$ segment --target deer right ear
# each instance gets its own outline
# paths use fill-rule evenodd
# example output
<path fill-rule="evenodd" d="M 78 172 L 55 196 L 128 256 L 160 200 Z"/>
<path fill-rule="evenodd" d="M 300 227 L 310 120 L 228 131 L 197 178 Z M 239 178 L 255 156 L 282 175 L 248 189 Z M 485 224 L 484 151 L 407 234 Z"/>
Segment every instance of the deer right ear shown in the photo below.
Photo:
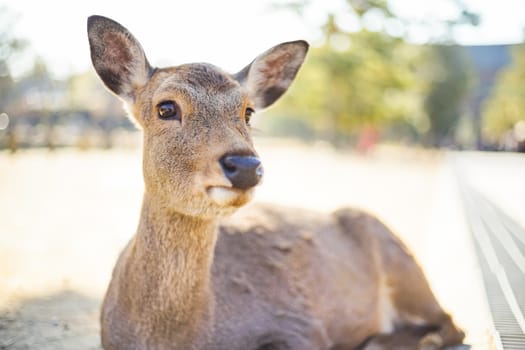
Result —
<path fill-rule="evenodd" d="M 290 42 L 283 43 L 274 47 L 260 55 L 250 64 L 234 76 L 247 90 L 251 98 L 254 102 L 256 110 L 268 107 L 284 94 L 294 79 L 306 56 L 309 46 L 306 41 L 299 40 Z"/>
<path fill-rule="evenodd" d="M 118 23 L 108 18 L 100 16 L 89 16 L 88 21 L 87 28 L 93 66 L 105 85 L 114 93 L 126 101 L 131 102 L 135 97 L 135 90 L 139 87 L 144 86 L 152 75 L 153 70 L 148 62 L 143 49 L 140 44 L 129 31 Z"/>

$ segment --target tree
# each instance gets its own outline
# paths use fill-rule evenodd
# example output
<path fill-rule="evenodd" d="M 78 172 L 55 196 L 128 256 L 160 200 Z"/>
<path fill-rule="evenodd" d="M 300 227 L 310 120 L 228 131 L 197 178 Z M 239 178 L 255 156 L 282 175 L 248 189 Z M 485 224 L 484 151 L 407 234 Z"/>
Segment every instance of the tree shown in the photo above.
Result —
<path fill-rule="evenodd" d="M 453 45 L 434 45 L 427 48 L 429 57 L 427 70 L 429 85 L 428 93 L 424 102 L 424 107 L 429 119 L 430 123 L 426 141 L 429 145 L 438 147 L 446 144 L 450 144 L 454 142 L 455 134 L 455 129 L 463 112 L 465 100 L 469 91 L 469 87 L 470 67 L 464 52 L 459 46 Z"/>
<path fill-rule="evenodd" d="M 330 15 L 322 29 L 324 34 L 323 44 L 312 49 L 304 69 L 287 96 L 273 112 L 275 118 L 286 116 L 286 120 L 307 120 L 318 138 L 324 138 L 337 146 L 345 146 L 364 127 L 381 129 L 396 121 L 412 123 L 414 118 L 418 116 L 417 81 L 415 73 L 417 65 L 413 64 L 418 56 L 418 50 L 413 46 L 407 45 L 402 39 L 388 35 L 385 31 L 371 31 L 364 28 L 356 32 L 346 32 L 340 29 L 335 16 Z M 359 19 L 364 21 L 367 13 L 374 10 L 377 16 L 392 17 L 384 0 L 348 0 L 349 10 L 354 12 Z"/>
<path fill-rule="evenodd" d="M 10 12 L 4 7 L 0 7 L 0 112 L 4 111 L 8 96 L 13 84 L 10 68 L 10 62 L 16 54 L 23 50 L 26 45 L 25 41 L 14 37 L 11 31 L 13 26 L 14 18 Z"/>
<path fill-rule="evenodd" d="M 21 52 L 26 45 L 25 41 L 14 37 L 11 30 L 13 26 L 14 18 L 7 8 L 0 6 L 0 113 L 4 113 L 7 112 L 7 107 L 14 84 L 10 69 L 10 63 L 17 53 Z M 8 125 L 6 135 L 8 145 L 12 152 L 16 151 L 17 146 L 17 142 L 13 127 Z"/>
<path fill-rule="evenodd" d="M 355 31 L 343 30 L 338 15 L 328 15 L 322 28 L 323 38 L 322 43 L 311 50 L 304 68 L 285 99 L 272 111 L 274 122 L 285 121 L 287 125 L 301 126 L 301 134 L 306 135 L 314 134 L 338 146 L 351 142 L 361 130 L 369 129 L 378 130 L 395 137 L 425 140 L 427 144 L 437 146 L 452 140 L 470 86 L 468 63 L 460 49 L 453 45 L 411 45 L 403 38 L 404 26 L 410 25 L 409 21 L 398 19 L 390 9 L 387 0 L 345 0 L 348 10 L 360 25 L 360 29 Z M 440 21 L 439 25 L 446 29 L 442 37 L 431 38 L 433 42 L 452 43 L 456 26 L 479 24 L 479 16 L 467 10 L 460 1 L 452 0 L 458 6 L 458 14 L 453 19 Z M 286 5 L 294 11 L 300 13 L 310 4 L 310 0 L 296 0 Z M 388 23 L 398 27 L 398 31 L 387 31 Z"/>
<path fill-rule="evenodd" d="M 482 122 L 483 135 L 486 141 L 492 144 L 501 143 L 506 136 L 512 133 L 514 128 L 518 125 L 525 123 L 525 45 L 519 45 L 514 50 L 512 54 L 513 57 L 512 64 L 501 73 L 491 96 L 486 103 L 483 111 Z M 515 140 L 519 142 L 520 135 L 516 135 Z"/>

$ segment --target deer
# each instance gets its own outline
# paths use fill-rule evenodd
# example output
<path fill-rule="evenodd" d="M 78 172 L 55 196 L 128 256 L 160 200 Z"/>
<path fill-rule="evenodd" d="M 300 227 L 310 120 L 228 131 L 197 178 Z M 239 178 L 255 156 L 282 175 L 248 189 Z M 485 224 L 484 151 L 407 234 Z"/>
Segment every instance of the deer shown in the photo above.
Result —
<path fill-rule="evenodd" d="M 341 208 L 329 214 L 268 204 L 249 204 L 263 177 L 262 163 L 254 147 L 250 129 L 250 118 L 279 99 L 293 82 L 304 60 L 310 45 L 301 40 L 282 43 L 262 53 L 238 73 L 230 74 L 209 63 L 194 63 L 156 69 L 149 62 L 140 43 L 125 27 L 109 18 L 94 15 L 88 18 L 88 37 L 93 66 L 105 86 L 122 101 L 130 117 L 142 131 L 144 194 L 137 230 L 118 258 L 101 309 L 101 341 L 104 349 L 279 350 L 408 349 L 438 349 L 463 343 L 464 333 L 438 303 L 421 268 L 407 248 L 379 219 L 359 209 Z"/>

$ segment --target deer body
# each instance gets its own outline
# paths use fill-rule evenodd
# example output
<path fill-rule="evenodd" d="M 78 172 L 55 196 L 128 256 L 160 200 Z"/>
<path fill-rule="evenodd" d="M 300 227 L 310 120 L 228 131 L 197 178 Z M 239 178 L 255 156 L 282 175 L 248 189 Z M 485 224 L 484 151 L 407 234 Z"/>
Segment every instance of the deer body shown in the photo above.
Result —
<path fill-rule="evenodd" d="M 102 342 L 105 349 L 159 349 L 276 350 L 353 349 L 361 345 L 367 349 L 392 348 L 392 344 L 401 344 L 400 349 L 433 349 L 462 342 L 463 336 L 436 301 L 421 270 L 403 245 L 385 226 L 368 214 L 345 208 L 329 215 L 269 206 L 252 206 L 228 221 L 223 220 L 249 201 L 262 176 L 262 169 L 249 133 L 249 114 L 271 104 L 283 94 L 294 78 L 306 55 L 307 43 L 299 41 L 281 44 L 262 54 L 238 74 L 231 75 L 209 64 L 191 64 L 161 69 L 151 68 L 138 41 L 124 28 L 110 19 L 94 15 L 87 21 L 93 64 L 107 87 L 121 98 L 132 116 L 144 131 L 143 167 L 145 192 L 137 233 L 122 253 L 115 267 L 102 309 Z"/>

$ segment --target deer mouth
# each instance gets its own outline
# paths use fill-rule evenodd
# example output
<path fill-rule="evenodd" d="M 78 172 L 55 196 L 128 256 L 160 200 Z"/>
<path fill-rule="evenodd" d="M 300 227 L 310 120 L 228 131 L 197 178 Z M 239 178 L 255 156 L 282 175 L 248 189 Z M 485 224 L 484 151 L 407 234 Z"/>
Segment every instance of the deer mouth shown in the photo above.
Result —
<path fill-rule="evenodd" d="M 232 187 L 218 186 L 211 186 L 206 189 L 207 194 L 211 198 L 213 202 L 220 206 L 227 207 L 240 207 L 244 205 L 250 201 L 253 197 L 254 192 L 254 188 L 246 189 L 240 189 Z"/>

